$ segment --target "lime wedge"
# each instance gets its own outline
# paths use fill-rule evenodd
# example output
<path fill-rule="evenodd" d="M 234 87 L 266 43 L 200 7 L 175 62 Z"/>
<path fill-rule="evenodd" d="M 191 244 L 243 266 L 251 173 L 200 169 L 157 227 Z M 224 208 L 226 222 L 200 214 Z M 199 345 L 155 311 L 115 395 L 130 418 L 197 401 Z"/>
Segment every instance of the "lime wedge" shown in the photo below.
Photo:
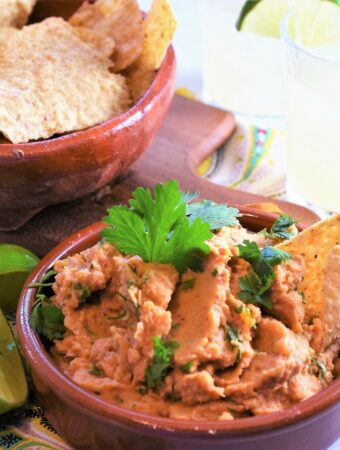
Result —
<path fill-rule="evenodd" d="M 308 47 L 314 47 L 332 44 L 336 42 L 340 42 L 340 0 L 247 0 L 241 11 L 237 24 L 238 29 L 243 32 L 248 32 L 264 36 L 276 38 L 280 38 L 280 26 L 283 18 L 288 11 L 292 11 L 288 26 L 290 37 L 299 44 Z"/>
<path fill-rule="evenodd" d="M 6 312 L 15 311 L 20 293 L 24 283 L 30 273 L 39 261 L 38 257 L 28 250 L 19 246 L 11 244 L 0 244 L 0 307 Z"/>
<path fill-rule="evenodd" d="M 28 388 L 24 370 L 20 355 L 17 349 L 13 335 L 3 313 L 0 308 L 0 414 L 16 408 L 24 404 L 28 395 Z"/>

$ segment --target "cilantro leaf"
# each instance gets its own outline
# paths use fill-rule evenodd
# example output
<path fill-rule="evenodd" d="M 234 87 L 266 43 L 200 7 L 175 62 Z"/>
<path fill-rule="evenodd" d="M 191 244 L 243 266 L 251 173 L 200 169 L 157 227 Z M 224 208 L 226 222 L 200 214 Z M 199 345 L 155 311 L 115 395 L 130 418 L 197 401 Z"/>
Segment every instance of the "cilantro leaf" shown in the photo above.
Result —
<path fill-rule="evenodd" d="M 38 297 L 33 306 L 30 318 L 30 323 L 31 327 L 39 333 L 45 336 L 50 340 L 58 339 L 62 339 L 64 335 L 65 331 L 64 322 L 64 316 L 61 310 L 54 306 L 46 296 L 42 297 Z"/>
<path fill-rule="evenodd" d="M 210 200 L 201 200 L 203 201 L 187 204 L 186 213 L 189 217 L 189 221 L 191 222 L 198 218 L 205 222 L 208 222 L 211 230 L 219 229 L 225 226 L 235 226 L 239 224 L 237 217 L 241 216 L 238 209 L 229 207 L 223 204 L 218 204 Z"/>
<path fill-rule="evenodd" d="M 32 308 L 30 319 L 30 324 L 33 329 L 50 340 L 58 339 L 62 339 L 65 333 L 64 320 L 64 316 L 61 310 L 51 303 L 50 299 L 41 291 L 47 287 L 51 287 L 55 282 L 49 280 L 58 273 L 51 270 L 41 277 L 40 281 L 29 285 L 29 288 L 37 288 L 36 296 Z"/>
<path fill-rule="evenodd" d="M 251 264 L 252 268 L 245 277 L 240 277 L 238 283 L 241 290 L 237 296 L 246 303 L 258 304 L 270 308 L 271 306 L 268 294 L 275 275 L 273 268 L 276 265 L 286 261 L 291 258 L 291 254 L 270 246 L 266 246 L 261 250 L 256 243 L 247 240 L 238 246 L 239 252 L 239 256 Z"/>
<path fill-rule="evenodd" d="M 182 200 L 187 204 L 191 201 L 199 196 L 199 192 L 197 191 L 192 191 L 194 192 L 185 191 L 187 192 L 182 193 Z"/>
<path fill-rule="evenodd" d="M 152 361 L 147 368 L 145 374 L 145 383 L 148 388 L 153 390 L 162 383 L 167 374 L 171 371 L 172 367 L 172 360 L 173 354 L 175 349 L 179 347 L 178 343 L 174 341 L 169 342 L 165 342 L 161 337 L 155 336 L 153 339 L 153 357 Z"/>
<path fill-rule="evenodd" d="M 257 304 L 268 308 L 272 307 L 270 301 L 266 291 L 268 290 L 267 288 L 256 274 L 256 273 L 251 270 L 244 276 L 239 278 L 238 283 L 241 290 L 238 294 L 239 298 L 248 304 Z"/>
<path fill-rule="evenodd" d="M 137 188 L 133 194 L 133 199 L 129 200 L 130 207 L 116 206 L 108 210 L 109 216 L 104 218 L 104 223 L 110 226 L 102 231 L 101 235 L 110 243 L 115 245 L 120 252 L 127 254 L 137 254 L 146 262 L 152 261 L 162 263 L 172 263 L 178 271 L 182 272 L 188 268 L 195 270 L 201 270 L 203 256 L 210 252 L 209 246 L 204 242 L 212 236 L 208 225 L 198 218 L 190 223 L 186 215 L 186 207 L 178 184 L 175 180 L 171 180 L 164 185 L 158 183 L 154 190 L 154 199 L 149 189 Z"/>
<path fill-rule="evenodd" d="M 278 237 L 284 239 L 288 239 L 290 238 L 295 234 L 286 230 L 290 228 L 290 227 L 297 223 L 291 216 L 283 214 L 281 214 L 276 220 L 272 226 L 270 234 L 274 236 L 274 237 Z"/>
<path fill-rule="evenodd" d="M 181 364 L 180 370 L 184 373 L 190 373 L 191 367 L 192 369 L 193 363 L 190 361 L 186 363 L 182 365 Z"/>

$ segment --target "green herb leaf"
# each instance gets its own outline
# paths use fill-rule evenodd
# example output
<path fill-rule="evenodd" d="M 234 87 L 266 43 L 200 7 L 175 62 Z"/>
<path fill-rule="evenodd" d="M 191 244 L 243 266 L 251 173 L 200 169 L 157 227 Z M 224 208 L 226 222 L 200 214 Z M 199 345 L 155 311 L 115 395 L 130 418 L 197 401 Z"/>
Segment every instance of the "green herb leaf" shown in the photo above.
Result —
<path fill-rule="evenodd" d="M 240 299 L 248 303 L 258 304 L 269 308 L 271 305 L 269 300 L 268 293 L 275 275 L 273 268 L 276 265 L 286 261 L 291 258 L 290 254 L 281 250 L 268 246 L 265 247 L 261 250 L 256 243 L 247 240 L 238 246 L 239 252 L 239 256 L 251 264 L 252 269 L 248 274 L 243 277 L 240 277 L 238 282 L 241 292 L 238 294 Z"/>
<path fill-rule="evenodd" d="M 327 374 L 327 369 L 322 361 L 314 356 L 311 359 L 314 364 L 316 365 L 319 370 L 319 378 L 321 379 L 325 379 L 325 377 Z"/>
<path fill-rule="evenodd" d="M 226 326 L 226 334 L 227 338 L 231 344 L 236 345 L 243 342 L 243 338 L 242 335 L 239 330 L 231 325 L 227 325 L 229 326 Z"/>
<path fill-rule="evenodd" d="M 182 199 L 182 195 L 177 182 L 172 180 L 164 185 L 158 183 L 154 190 L 154 199 L 152 197 L 149 189 L 139 188 L 134 191 L 133 199 L 129 201 L 130 208 L 123 206 L 117 206 L 108 210 L 109 216 L 104 218 L 104 222 L 110 226 L 103 230 L 102 235 L 108 242 L 115 245 L 117 249 L 126 254 L 138 255 L 145 261 L 150 261 L 173 264 L 180 273 L 189 268 L 199 271 L 202 267 L 202 258 L 211 251 L 205 241 L 210 239 L 211 235 L 208 223 L 203 223 L 199 218 L 190 223 L 186 215 L 186 206 Z"/>
<path fill-rule="evenodd" d="M 43 335 L 47 337 L 51 341 L 55 339 L 62 339 L 64 335 L 65 331 L 64 322 L 64 316 L 61 310 L 52 304 L 51 304 L 49 299 L 46 296 L 44 299 L 40 298 L 36 300 L 33 306 L 30 319 L 30 324 L 38 333 Z"/>
<path fill-rule="evenodd" d="M 167 343 L 161 337 L 155 336 L 153 339 L 153 343 L 154 347 L 153 352 L 153 358 L 151 364 L 147 368 L 145 374 L 145 380 L 146 386 L 150 389 L 154 389 L 162 383 L 167 374 L 171 371 L 172 367 L 172 357 L 175 349 L 179 347 L 179 345 L 177 342 L 173 341 Z"/>
<path fill-rule="evenodd" d="M 248 304 L 255 304 L 263 306 L 267 308 L 271 308 L 271 304 L 267 292 L 267 285 L 263 285 L 261 280 L 253 270 L 251 270 L 244 276 L 239 278 L 238 283 L 241 290 L 238 294 L 239 298 L 243 301 Z"/>
<path fill-rule="evenodd" d="M 36 296 L 32 308 L 30 319 L 30 324 L 33 329 L 50 340 L 58 339 L 62 339 L 65 333 L 64 320 L 64 316 L 61 310 L 51 303 L 50 299 L 42 292 L 42 288 L 51 287 L 55 282 L 48 281 L 58 273 L 53 270 L 51 270 L 42 276 L 39 282 L 30 284 L 29 288 L 37 288 Z"/>
<path fill-rule="evenodd" d="M 84 303 L 91 295 L 91 292 L 88 286 L 80 283 L 73 283 L 72 286 L 72 288 L 77 290 L 80 294 L 80 298 L 79 299 L 80 303 Z"/>
<path fill-rule="evenodd" d="M 89 370 L 89 374 L 96 376 L 103 376 L 104 374 L 104 373 L 95 363 L 92 368 Z"/>
<path fill-rule="evenodd" d="M 192 222 L 198 218 L 199 218 L 204 222 L 208 222 L 211 230 L 219 229 L 225 226 L 235 226 L 239 224 L 237 217 L 240 217 L 241 215 L 238 209 L 229 207 L 223 204 L 218 204 L 210 200 L 203 200 L 199 202 L 195 202 L 191 204 L 187 204 L 186 213 L 189 217 L 189 221 Z"/>
<path fill-rule="evenodd" d="M 185 291 L 190 289 L 193 288 L 193 287 L 195 283 L 195 279 L 194 278 L 183 281 L 180 284 L 180 288 Z"/>
<path fill-rule="evenodd" d="M 215 267 L 212 272 L 212 276 L 215 277 L 218 275 L 218 269 Z"/>
<path fill-rule="evenodd" d="M 276 220 L 273 225 L 269 234 L 269 237 L 277 237 L 283 239 L 288 239 L 292 237 L 293 237 L 294 233 L 287 231 L 290 227 L 297 223 L 298 222 L 291 217 L 291 216 L 283 214 L 281 214 Z"/>
<path fill-rule="evenodd" d="M 188 362 L 184 364 L 180 367 L 180 368 L 183 373 L 190 373 L 190 371 L 192 367 L 192 362 Z"/>

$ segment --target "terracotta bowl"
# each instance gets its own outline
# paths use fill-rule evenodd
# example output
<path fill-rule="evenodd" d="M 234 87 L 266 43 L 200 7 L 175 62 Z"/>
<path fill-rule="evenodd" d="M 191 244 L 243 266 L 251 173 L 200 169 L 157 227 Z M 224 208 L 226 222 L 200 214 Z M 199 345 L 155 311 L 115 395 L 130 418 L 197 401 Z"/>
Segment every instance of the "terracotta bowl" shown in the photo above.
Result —
<path fill-rule="evenodd" d="M 71 236 L 47 255 L 40 263 L 27 282 L 22 292 L 17 315 L 17 322 L 20 341 L 25 356 L 31 368 L 35 388 L 38 399 L 51 423 L 64 439 L 78 449 L 151 450 L 213 450 L 217 449 L 240 450 L 258 449 L 285 450 L 319 450 L 327 448 L 340 437 L 340 379 L 335 380 L 330 386 L 320 393 L 284 411 L 272 414 L 223 422 L 191 421 L 184 421 L 150 416 L 107 403 L 76 385 L 59 370 L 43 346 L 38 335 L 29 326 L 29 317 L 35 293 L 33 289 L 27 289 L 28 283 L 38 280 L 58 259 L 82 250 L 97 243 L 103 224 L 97 223 Z M 257 230 L 273 225 L 274 216 L 262 212 L 252 217 L 244 217 L 242 223 L 250 229 Z"/>
<path fill-rule="evenodd" d="M 174 93 L 176 64 L 173 48 L 170 48 L 154 80 L 142 98 L 128 111 L 101 124 L 90 128 L 54 138 L 22 144 L 13 144 L 3 139 L 0 143 L 0 230 L 9 230 L 18 228 L 40 210 L 50 205 L 71 200 L 92 192 L 103 186 L 115 177 L 126 171 L 131 164 L 147 149 L 160 126 L 169 107 Z M 80 2 L 76 0 L 45 1 L 40 0 L 32 20 L 40 20 L 49 15 L 60 15 L 67 17 Z"/>

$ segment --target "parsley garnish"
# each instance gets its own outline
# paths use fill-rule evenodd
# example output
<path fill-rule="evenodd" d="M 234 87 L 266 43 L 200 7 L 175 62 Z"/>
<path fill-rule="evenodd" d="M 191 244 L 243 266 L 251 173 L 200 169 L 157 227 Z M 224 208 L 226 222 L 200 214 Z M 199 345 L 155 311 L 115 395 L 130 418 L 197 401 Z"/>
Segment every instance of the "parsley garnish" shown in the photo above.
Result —
<path fill-rule="evenodd" d="M 172 180 L 163 185 L 158 183 L 154 190 L 154 197 L 153 199 L 150 190 L 139 187 L 133 192 L 133 198 L 129 202 L 130 207 L 122 206 L 115 206 L 108 210 L 108 216 L 104 218 L 104 223 L 108 225 L 102 232 L 102 236 L 110 243 L 115 245 L 119 251 L 125 254 L 139 255 L 146 262 L 172 263 L 179 272 L 183 272 L 188 268 L 199 271 L 202 267 L 202 258 L 211 251 L 205 241 L 211 238 L 210 227 L 199 218 L 189 221 L 186 215 L 186 205 L 182 198 L 178 183 Z"/>
<path fill-rule="evenodd" d="M 275 221 L 269 232 L 264 231 L 265 236 L 271 238 L 289 239 L 289 238 L 293 237 L 294 233 L 289 231 L 287 231 L 290 227 L 297 223 L 298 222 L 291 217 L 291 216 L 283 214 L 281 214 Z"/>
<path fill-rule="evenodd" d="M 234 361 L 237 363 L 240 361 L 242 352 L 242 348 L 240 344 L 243 343 L 243 339 L 242 335 L 238 329 L 230 325 L 226 325 L 226 338 L 230 343 L 232 347 L 233 348 L 237 348 L 236 360 Z"/>
<path fill-rule="evenodd" d="M 91 296 L 91 292 L 88 286 L 80 283 L 73 283 L 72 286 L 72 288 L 78 291 L 80 295 L 79 301 L 82 303 L 86 302 L 87 299 Z"/>
<path fill-rule="evenodd" d="M 89 371 L 89 375 L 90 374 L 94 376 L 103 376 L 104 374 L 104 372 L 95 364 L 94 363 L 92 367 Z"/>
<path fill-rule="evenodd" d="M 218 269 L 215 267 L 212 272 L 212 276 L 215 277 L 218 275 Z"/>
<path fill-rule="evenodd" d="M 228 226 L 232 227 L 239 224 L 237 217 L 241 216 L 238 209 L 229 207 L 223 204 L 218 204 L 210 200 L 202 200 L 202 201 L 189 204 L 187 202 L 186 213 L 189 217 L 190 222 L 193 222 L 196 218 L 200 218 L 204 222 L 208 222 L 211 230 L 221 229 L 224 226 Z"/>
<path fill-rule="evenodd" d="M 256 243 L 247 240 L 238 246 L 239 252 L 239 256 L 251 264 L 252 268 L 245 276 L 239 278 L 238 283 L 241 290 L 237 296 L 246 303 L 258 304 L 270 308 L 271 304 L 269 298 L 269 290 L 275 277 L 273 267 L 278 264 L 291 258 L 291 255 L 288 253 L 273 247 L 267 246 L 261 250 Z"/>
<path fill-rule="evenodd" d="M 51 277 L 56 275 L 58 273 L 50 269 L 46 274 L 42 276 L 39 282 L 31 283 L 28 288 L 37 288 L 36 296 L 32 308 L 30 319 L 30 326 L 39 333 L 45 336 L 50 340 L 63 338 L 65 332 L 64 321 L 64 316 L 61 310 L 51 303 L 50 299 L 41 290 L 46 287 L 50 287 L 55 283 L 49 281 Z"/>
<path fill-rule="evenodd" d="M 193 363 L 192 362 L 188 362 L 184 364 L 180 367 L 180 368 L 183 373 L 190 373 L 190 371 L 192 367 Z"/>
<path fill-rule="evenodd" d="M 195 279 L 194 278 L 183 281 L 180 284 L 180 288 L 185 291 L 190 289 L 193 288 L 193 287 L 195 283 Z"/>
<path fill-rule="evenodd" d="M 172 367 L 172 360 L 173 354 L 175 349 L 179 347 L 178 343 L 174 341 L 169 342 L 165 342 L 161 337 L 155 336 L 153 339 L 153 358 L 150 364 L 147 368 L 145 374 L 145 383 L 148 388 L 153 390 L 162 383 L 167 374 L 171 371 Z"/>
<path fill-rule="evenodd" d="M 322 361 L 314 356 L 311 359 L 312 363 L 314 363 L 317 367 L 319 371 L 319 379 L 325 379 L 325 377 L 327 374 L 327 369 Z"/>

